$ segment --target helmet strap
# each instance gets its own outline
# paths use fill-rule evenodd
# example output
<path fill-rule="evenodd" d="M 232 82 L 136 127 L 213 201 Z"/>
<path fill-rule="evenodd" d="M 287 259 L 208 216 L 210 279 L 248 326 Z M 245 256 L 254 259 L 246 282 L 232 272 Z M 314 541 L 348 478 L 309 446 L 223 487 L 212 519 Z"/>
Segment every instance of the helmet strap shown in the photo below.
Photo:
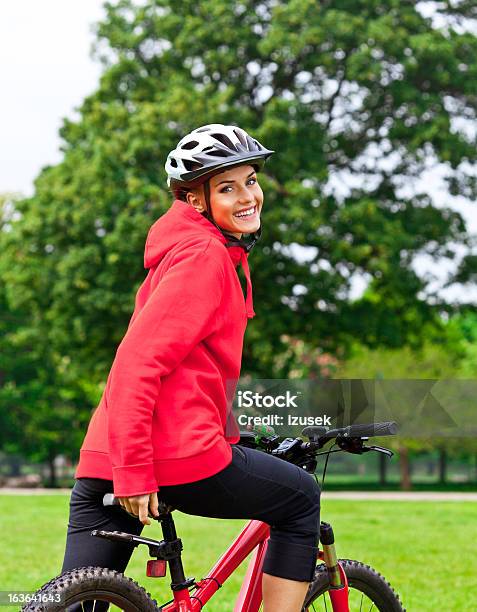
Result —
<path fill-rule="evenodd" d="M 215 224 L 215 223 L 213 219 L 211 206 L 210 201 L 210 179 L 207 179 L 204 184 L 205 203 L 206 207 L 206 215 L 209 220 Z"/>
<path fill-rule="evenodd" d="M 249 253 L 261 237 L 262 230 L 261 225 L 257 231 L 249 235 L 249 237 L 246 241 L 244 238 L 239 239 L 234 236 L 227 233 L 223 230 L 221 230 L 223 234 L 229 241 L 224 245 L 227 247 L 231 247 L 238 246 L 244 249 L 245 252 Z"/>

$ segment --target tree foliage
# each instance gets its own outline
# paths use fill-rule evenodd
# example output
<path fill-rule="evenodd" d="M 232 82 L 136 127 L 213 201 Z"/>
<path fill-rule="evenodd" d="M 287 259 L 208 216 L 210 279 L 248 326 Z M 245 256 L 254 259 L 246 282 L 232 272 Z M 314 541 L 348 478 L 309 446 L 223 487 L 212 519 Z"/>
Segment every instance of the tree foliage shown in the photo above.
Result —
<path fill-rule="evenodd" d="M 91 403 L 97 399 L 98 391 L 79 375 L 75 368 L 70 366 L 70 357 L 60 355 L 45 336 L 41 327 L 33 325 L 27 306 L 11 308 L 7 289 L 11 289 L 4 280 L 8 263 L 6 258 L 0 257 L 0 447 L 3 452 L 20 455 L 35 462 L 49 462 L 51 467 L 55 455 L 62 454 L 75 459 L 89 414 Z M 0 253 L 8 240 L 15 196 L 7 195 L 0 197 Z"/>
<path fill-rule="evenodd" d="M 264 237 L 251 258 L 257 316 L 248 329 L 244 357 L 244 371 L 260 376 L 286 376 L 294 364 L 282 356 L 289 350 L 284 337 L 296 338 L 332 353 L 358 340 L 371 347 L 419 345 L 429 330 L 439 325 L 438 312 L 446 307 L 412 267 L 416 254 L 453 258 L 455 247 L 469 242 L 463 218 L 449 207 L 436 207 L 428 195 L 408 189 L 430 164 L 447 164 L 451 193 L 475 198 L 477 182 L 465 168 L 476 162 L 475 138 L 458 128 L 458 118 L 476 119 L 477 36 L 452 25 L 465 18 L 476 18 L 472 3 L 440 2 L 436 9 L 449 24 L 439 29 L 417 9 L 422 3 L 398 0 L 261 0 L 183 0 L 149 0 L 137 4 L 129 0 L 105 3 L 106 15 L 97 28 L 96 56 L 105 66 L 97 90 L 80 104 L 78 119 L 66 119 L 61 130 L 63 158 L 58 165 L 44 168 L 35 183 L 35 195 L 16 204 L 22 218 L 11 223 L 0 257 L 9 311 L 26 313 L 25 328 L 62 363 L 65 358 L 77 377 L 94 385 L 104 379 L 132 311 L 135 291 L 143 279 L 142 256 L 147 229 L 172 202 L 165 185 L 164 164 L 167 154 L 185 133 L 203 123 L 220 122 L 240 125 L 277 153 L 270 159 L 260 181 L 265 192 Z M 356 278 L 365 278 L 368 286 L 360 299 L 351 299 Z"/>

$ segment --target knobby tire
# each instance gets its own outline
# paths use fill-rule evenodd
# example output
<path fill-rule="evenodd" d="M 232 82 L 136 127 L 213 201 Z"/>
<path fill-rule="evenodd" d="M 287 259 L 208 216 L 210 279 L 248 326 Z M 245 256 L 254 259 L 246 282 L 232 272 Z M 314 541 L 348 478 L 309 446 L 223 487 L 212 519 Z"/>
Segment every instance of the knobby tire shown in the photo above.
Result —
<path fill-rule="evenodd" d="M 47 583 L 36 593 L 39 597 L 51 595 L 52 598 L 60 599 L 60 602 L 48 601 L 35 603 L 31 602 L 22 608 L 22 612 L 63 612 L 74 605 L 83 602 L 83 607 L 77 606 L 78 610 L 88 612 L 93 609 L 93 605 L 87 606 L 85 602 L 92 601 L 112 603 L 126 612 L 158 612 L 159 609 L 155 600 L 136 582 L 118 571 L 97 567 L 82 567 L 64 573 Z M 101 610 L 97 603 L 95 611 Z"/>
<path fill-rule="evenodd" d="M 340 562 L 346 574 L 350 591 L 350 612 L 406 612 L 399 598 L 385 578 L 369 566 L 357 561 L 342 559 Z M 304 612 L 332 612 L 331 601 L 328 594 L 330 587 L 326 565 L 324 563 L 318 565 L 315 572 L 315 578 L 311 584 L 305 600 Z"/>

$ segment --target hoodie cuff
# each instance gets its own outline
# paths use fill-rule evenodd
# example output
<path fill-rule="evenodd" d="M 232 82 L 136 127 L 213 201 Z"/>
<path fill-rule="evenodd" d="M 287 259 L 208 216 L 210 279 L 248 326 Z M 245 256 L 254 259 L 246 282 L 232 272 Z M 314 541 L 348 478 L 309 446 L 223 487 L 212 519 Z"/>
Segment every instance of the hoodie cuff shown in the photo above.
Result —
<path fill-rule="evenodd" d="M 126 497 L 149 494 L 158 490 L 158 487 L 154 472 L 154 464 L 144 464 L 113 467 L 113 475 L 114 493 L 115 497 Z"/>

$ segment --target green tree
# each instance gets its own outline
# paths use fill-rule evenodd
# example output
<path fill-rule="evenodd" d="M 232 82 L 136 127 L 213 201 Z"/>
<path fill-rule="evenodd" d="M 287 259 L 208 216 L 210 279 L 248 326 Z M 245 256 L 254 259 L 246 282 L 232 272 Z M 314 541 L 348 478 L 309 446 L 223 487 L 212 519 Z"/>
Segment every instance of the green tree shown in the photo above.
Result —
<path fill-rule="evenodd" d="M 275 151 L 261 180 L 266 196 L 263 241 L 251 258 L 258 316 L 249 326 L 244 355 L 244 371 L 260 376 L 286 376 L 294 364 L 279 357 L 288 350 L 285 335 L 332 353 L 356 339 L 372 346 L 419 345 L 428 328 L 439 325 L 438 311 L 447 306 L 430 293 L 411 265 L 417 253 L 454 258 L 453 247 L 467 243 L 466 227 L 460 214 L 446 207 L 436 208 L 427 195 L 399 191 L 432 163 L 447 163 L 453 194 L 476 196 L 475 179 L 465 173 L 464 161 L 476 162 L 475 140 L 455 128 L 455 118 L 476 116 L 477 37 L 452 27 L 437 30 L 412 1 L 336 0 L 193 1 L 151 0 L 137 5 L 129 0 L 105 3 L 106 16 L 97 29 L 96 54 L 105 67 L 97 90 L 82 102 L 77 120 L 65 120 L 61 130 L 63 161 L 40 172 L 33 196 L 16 204 L 22 219 L 14 222 L 1 255 L 10 309 L 28 311 L 28 326 L 61 358 L 69 358 L 80 378 L 95 384 L 103 381 L 132 311 L 135 291 L 143 279 L 142 252 L 148 227 L 170 204 L 163 166 L 167 153 L 184 133 L 201 124 L 215 122 L 239 124 Z M 441 2 L 437 10 L 447 19 L 473 16 L 473 6 Z M 360 300 L 349 298 L 354 277 L 362 275 L 369 279 L 368 288 Z M 331 187 L 331 180 L 342 181 L 345 171 L 356 185 L 342 198 Z"/>
<path fill-rule="evenodd" d="M 77 452 L 86 423 L 89 418 L 92 399 L 96 399 L 100 390 L 83 380 L 71 365 L 69 358 L 58 355 L 39 327 L 31 326 L 30 315 L 26 306 L 19 308 L 9 306 L 14 301 L 9 293 L 13 287 L 4 282 L 8 260 L 0 257 L 0 450 L 10 455 L 20 455 L 34 462 L 47 463 L 50 471 L 50 484 L 55 487 L 56 481 L 54 458 L 60 453 L 73 459 L 77 459 Z M 0 253 L 8 240 L 14 213 L 15 194 L 0 195 Z"/>

